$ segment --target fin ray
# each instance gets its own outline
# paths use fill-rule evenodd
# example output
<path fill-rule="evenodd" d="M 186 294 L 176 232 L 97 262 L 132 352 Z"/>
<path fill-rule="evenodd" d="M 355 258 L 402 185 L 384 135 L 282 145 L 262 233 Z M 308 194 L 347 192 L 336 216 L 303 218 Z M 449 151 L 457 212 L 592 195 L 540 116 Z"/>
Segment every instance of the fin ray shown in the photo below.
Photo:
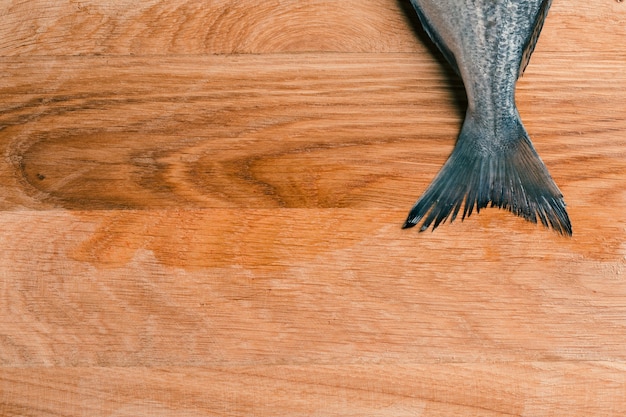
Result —
<path fill-rule="evenodd" d="M 511 137 L 502 142 L 500 146 L 485 148 L 478 145 L 484 139 L 470 121 L 466 120 L 455 149 L 434 180 L 411 210 L 403 227 L 410 228 L 421 222 L 420 232 L 426 230 L 432 225 L 433 230 L 449 219 L 453 222 L 464 205 L 461 220 L 472 215 L 474 208 L 477 213 L 489 206 L 504 209 L 535 224 L 539 221 L 545 228 L 550 228 L 563 235 L 572 235 L 571 223 L 566 210 L 563 197 L 534 148 L 520 120 L 512 122 Z"/>

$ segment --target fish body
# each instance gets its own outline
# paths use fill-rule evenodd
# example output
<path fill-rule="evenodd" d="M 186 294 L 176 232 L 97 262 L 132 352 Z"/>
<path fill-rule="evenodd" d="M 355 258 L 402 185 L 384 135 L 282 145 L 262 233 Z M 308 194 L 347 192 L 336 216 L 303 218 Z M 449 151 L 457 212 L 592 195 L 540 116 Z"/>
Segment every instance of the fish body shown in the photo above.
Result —
<path fill-rule="evenodd" d="M 532 222 L 538 221 L 564 235 L 571 235 L 572 231 L 562 195 L 534 148 L 523 125 L 515 103 L 515 85 L 528 63 L 548 12 L 552 0 L 411 0 L 425 30 L 463 81 L 466 91 L 468 106 L 463 126 L 454 150 L 435 179 L 410 211 L 404 227 L 412 227 L 422 222 L 421 231 L 436 227 L 447 219 L 454 220 L 463 208 L 462 218 L 489 205 L 506 209 Z"/>

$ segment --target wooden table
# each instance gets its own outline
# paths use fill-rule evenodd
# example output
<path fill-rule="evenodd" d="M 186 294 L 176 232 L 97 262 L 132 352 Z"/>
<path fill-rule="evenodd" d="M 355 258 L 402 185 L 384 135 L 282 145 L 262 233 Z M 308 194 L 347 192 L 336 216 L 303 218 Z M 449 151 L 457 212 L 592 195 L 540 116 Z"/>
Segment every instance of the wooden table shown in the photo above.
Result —
<path fill-rule="evenodd" d="M 493 208 L 427 233 L 400 229 L 408 211 L 452 150 L 464 111 L 464 90 L 421 31 L 407 0 L 363 0 L 209 1 L 191 0 L 93 1 L 4 0 L 0 7 L 0 416 L 624 416 L 626 406 L 626 3 L 613 0 L 555 1 L 531 64 L 518 85 L 518 107 L 537 149 L 564 194 L 575 234 L 569 239 Z"/>

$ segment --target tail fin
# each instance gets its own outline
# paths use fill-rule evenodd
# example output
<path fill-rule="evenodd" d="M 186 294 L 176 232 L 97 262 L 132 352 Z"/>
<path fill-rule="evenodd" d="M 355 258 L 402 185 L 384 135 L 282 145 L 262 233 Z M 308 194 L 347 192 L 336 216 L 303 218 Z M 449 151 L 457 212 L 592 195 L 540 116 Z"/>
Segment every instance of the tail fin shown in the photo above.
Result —
<path fill-rule="evenodd" d="M 538 218 L 545 227 L 551 227 L 560 234 L 571 236 L 572 230 L 563 197 L 534 148 L 520 120 L 514 120 L 511 124 L 511 135 L 503 140 L 491 141 L 481 133 L 472 119 L 468 118 L 465 122 L 454 151 L 431 184 L 411 210 L 403 227 L 408 228 L 416 225 L 424 218 L 420 231 L 425 231 L 433 224 L 433 230 L 450 217 L 450 222 L 454 221 L 463 206 L 462 219 L 471 215 L 474 208 L 478 212 L 489 205 L 507 210 L 531 222 L 537 223 Z"/>

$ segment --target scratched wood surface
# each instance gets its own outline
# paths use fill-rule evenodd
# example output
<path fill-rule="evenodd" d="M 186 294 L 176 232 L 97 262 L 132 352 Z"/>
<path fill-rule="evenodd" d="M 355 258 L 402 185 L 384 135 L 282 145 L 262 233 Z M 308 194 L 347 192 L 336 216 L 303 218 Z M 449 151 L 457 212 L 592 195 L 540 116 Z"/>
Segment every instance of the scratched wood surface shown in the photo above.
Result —
<path fill-rule="evenodd" d="M 0 416 L 327 416 L 623 416 L 626 412 L 626 206 L 626 3 L 613 0 L 555 1 L 533 59 L 518 87 L 518 108 L 537 148 L 564 194 L 574 226 L 571 240 L 493 208 L 428 233 L 399 229 L 407 212 L 450 153 L 464 113 L 464 91 L 419 28 L 407 0 L 204 1 L 196 0 L 92 1 L 0 0 Z"/>

